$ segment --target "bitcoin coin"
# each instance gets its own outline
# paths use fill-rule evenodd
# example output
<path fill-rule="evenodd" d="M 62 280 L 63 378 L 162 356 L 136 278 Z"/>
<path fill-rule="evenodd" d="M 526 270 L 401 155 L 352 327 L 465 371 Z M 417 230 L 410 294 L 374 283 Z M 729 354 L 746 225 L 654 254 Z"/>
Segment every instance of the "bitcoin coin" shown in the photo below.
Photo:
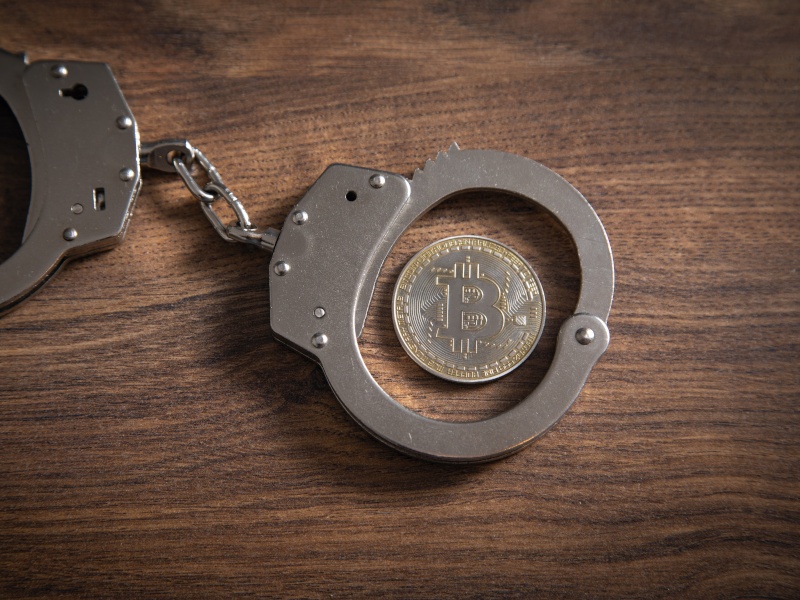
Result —
<path fill-rule="evenodd" d="M 441 240 L 425 248 L 413 257 L 401 272 L 394 289 L 392 314 L 395 329 L 402 346 L 413 360 L 426 370 L 447 380 L 466 383 L 486 382 L 505 375 L 517 367 L 531 354 L 541 335 L 545 319 L 545 303 L 543 290 L 536 274 L 526 260 L 509 247 L 488 238 L 476 236 L 458 236 Z"/>

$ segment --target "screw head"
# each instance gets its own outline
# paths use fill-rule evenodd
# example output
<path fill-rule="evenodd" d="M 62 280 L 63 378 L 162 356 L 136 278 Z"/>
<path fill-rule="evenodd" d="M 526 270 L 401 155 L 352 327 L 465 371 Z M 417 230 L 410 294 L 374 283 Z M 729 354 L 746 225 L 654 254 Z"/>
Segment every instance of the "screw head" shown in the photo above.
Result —
<path fill-rule="evenodd" d="M 52 77 L 57 78 L 65 78 L 68 74 L 68 70 L 65 65 L 59 64 L 52 66 L 50 72 Z"/>
<path fill-rule="evenodd" d="M 130 116 L 125 115 L 121 115 L 116 120 L 116 124 L 119 129 L 124 130 L 129 129 L 133 125 L 133 121 Z"/>
<path fill-rule="evenodd" d="M 63 231 L 63 238 L 67 241 L 71 241 L 75 240 L 78 236 L 78 231 L 74 228 L 68 228 Z"/>
<path fill-rule="evenodd" d="M 83 205 L 79 203 L 76 203 L 71 206 L 71 212 L 74 214 L 80 214 L 82 213 L 84 209 Z"/>
<path fill-rule="evenodd" d="M 293 213 L 292 218 L 293 222 L 298 225 L 302 225 L 307 221 L 309 217 L 307 211 L 298 210 Z"/>
<path fill-rule="evenodd" d="M 589 328 L 581 328 L 576 332 L 575 337 L 578 342 L 583 345 L 587 345 L 592 343 L 595 337 L 595 334 L 593 330 Z"/>
<path fill-rule="evenodd" d="M 279 276 L 284 276 L 289 272 L 291 268 L 289 264 L 284 261 L 280 261 L 275 264 L 274 268 L 274 272 Z"/>
<path fill-rule="evenodd" d="M 127 167 L 120 170 L 119 176 L 122 181 L 129 181 L 133 179 L 135 175 L 133 169 Z"/>
<path fill-rule="evenodd" d="M 369 184 L 374 188 L 378 189 L 383 187 L 386 183 L 386 179 L 384 175 L 380 174 L 373 174 L 369 180 Z"/>
<path fill-rule="evenodd" d="M 311 341 L 313 346 L 317 348 L 321 348 L 325 346 L 328 342 L 328 336 L 323 333 L 318 333 L 313 336 Z"/>
<path fill-rule="evenodd" d="M 313 313 L 316 318 L 322 318 L 324 317 L 326 313 L 325 309 L 321 307 L 316 307 L 318 308 L 315 308 Z"/>

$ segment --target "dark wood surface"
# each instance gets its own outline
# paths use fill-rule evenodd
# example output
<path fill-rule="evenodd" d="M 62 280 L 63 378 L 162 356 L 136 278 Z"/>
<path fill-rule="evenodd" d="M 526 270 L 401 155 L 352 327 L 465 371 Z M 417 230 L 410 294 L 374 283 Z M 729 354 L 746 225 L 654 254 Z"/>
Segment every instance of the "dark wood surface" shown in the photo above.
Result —
<path fill-rule="evenodd" d="M 185 135 L 208 153 L 260 226 L 280 226 L 286 213 L 329 163 L 341 162 L 409 173 L 455 139 L 465 148 L 492 148 L 526 155 L 559 172 L 587 196 L 607 228 L 618 268 L 616 298 L 609 323 L 613 341 L 572 409 L 547 435 L 513 458 L 478 467 L 433 465 L 403 456 L 373 440 L 344 414 L 317 367 L 270 337 L 267 256 L 219 240 L 175 177 L 148 173 L 127 238 L 121 248 L 69 264 L 38 296 L 0 320 L 0 596 L 169 597 L 291 596 L 310 597 L 799 597 L 800 593 L 800 368 L 800 243 L 800 12 L 796 2 L 547 2 L 340 2 L 270 3 L 145 2 L 140 4 L 3 2 L 0 6 L 0 45 L 31 57 L 100 61 L 110 63 L 147 140 Z M 477 419 L 506 409 L 531 391 L 547 368 L 559 323 L 574 307 L 580 276 L 569 240 L 550 217 L 512 198 L 466 195 L 437 208 L 405 234 L 383 269 L 361 350 L 379 382 L 399 400 L 424 414 L 447 419 Z M 523 367 L 494 384 L 463 387 L 429 377 L 404 356 L 391 327 L 388 303 L 394 279 L 410 256 L 433 239 L 464 233 L 485 234 L 515 247 L 534 264 L 546 290 L 549 322 L 541 347 Z M 2 256 L 19 244 L 28 193 L 24 144 L 4 109 L 0 168 Z"/>

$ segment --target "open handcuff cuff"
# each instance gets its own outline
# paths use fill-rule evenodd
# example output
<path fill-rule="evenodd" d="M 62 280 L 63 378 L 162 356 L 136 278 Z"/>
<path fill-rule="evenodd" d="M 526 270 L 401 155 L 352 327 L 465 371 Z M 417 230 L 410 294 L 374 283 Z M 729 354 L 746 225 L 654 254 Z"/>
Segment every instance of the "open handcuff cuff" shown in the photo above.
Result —
<path fill-rule="evenodd" d="M 554 425 L 573 403 L 610 340 L 607 325 L 614 290 L 614 267 L 609 241 L 600 220 L 585 198 L 560 176 L 531 159 L 497 151 L 460 149 L 454 144 L 408 179 L 398 174 L 339 164 L 329 166 L 287 216 L 282 230 L 256 228 L 207 158 L 185 140 L 140 144 L 136 122 L 107 64 L 66 61 L 41 61 L 29 64 L 25 57 L 0 51 L 0 94 L 16 116 L 28 146 L 32 177 L 30 205 L 21 247 L 0 266 L 0 313 L 13 309 L 43 286 L 67 260 L 114 247 L 122 241 L 140 188 L 142 166 L 179 174 L 216 230 L 225 240 L 244 242 L 272 252 L 270 267 L 270 322 L 274 337 L 321 365 L 332 389 L 346 411 L 375 438 L 405 453 L 432 461 L 473 463 L 493 460 L 520 450 Z M 508 411 L 478 422 L 448 422 L 424 417 L 393 400 L 371 376 L 357 347 L 380 269 L 399 237 L 415 220 L 448 197 L 474 190 L 500 191 L 525 199 L 548 211 L 562 224 L 574 242 L 582 274 L 580 293 L 575 311 L 560 327 L 554 358 L 543 380 L 533 392 Z M 226 226 L 212 207 L 221 198 L 234 210 L 238 221 Z M 190 172 L 197 163 L 210 179 L 201 187 Z"/>

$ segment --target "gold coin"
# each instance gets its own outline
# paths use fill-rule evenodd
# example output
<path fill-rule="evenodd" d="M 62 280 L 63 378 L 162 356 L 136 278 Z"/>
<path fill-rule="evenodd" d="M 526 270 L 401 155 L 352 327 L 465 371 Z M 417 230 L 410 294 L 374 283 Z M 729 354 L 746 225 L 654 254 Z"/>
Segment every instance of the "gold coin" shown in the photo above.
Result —
<path fill-rule="evenodd" d="M 532 268 L 523 257 L 510 248 L 491 239 L 477 236 L 459 236 L 444 239 L 428 246 L 413 257 L 401 272 L 394 290 L 392 311 L 395 330 L 402 345 L 411 358 L 426 370 L 447 380 L 466 383 L 486 382 L 505 375 L 517 367 L 531 354 L 541 335 L 545 319 L 545 301 L 541 283 Z"/>

